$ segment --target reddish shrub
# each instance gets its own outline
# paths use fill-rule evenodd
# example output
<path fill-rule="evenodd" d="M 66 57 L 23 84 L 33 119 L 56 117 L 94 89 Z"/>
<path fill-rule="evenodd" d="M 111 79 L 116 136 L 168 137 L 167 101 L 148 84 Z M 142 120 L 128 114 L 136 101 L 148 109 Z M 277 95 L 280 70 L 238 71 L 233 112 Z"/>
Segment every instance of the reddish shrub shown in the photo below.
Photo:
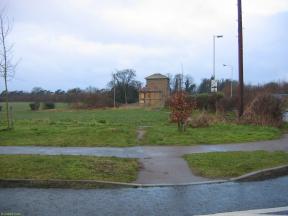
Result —
<path fill-rule="evenodd" d="M 178 92 L 177 92 L 172 95 L 170 101 L 170 105 L 171 113 L 170 118 L 172 122 L 177 122 L 178 124 L 178 129 L 184 131 L 185 129 L 185 124 L 186 120 L 190 117 L 193 110 L 195 106 L 195 103 L 193 99 L 186 93 L 182 91 Z"/>

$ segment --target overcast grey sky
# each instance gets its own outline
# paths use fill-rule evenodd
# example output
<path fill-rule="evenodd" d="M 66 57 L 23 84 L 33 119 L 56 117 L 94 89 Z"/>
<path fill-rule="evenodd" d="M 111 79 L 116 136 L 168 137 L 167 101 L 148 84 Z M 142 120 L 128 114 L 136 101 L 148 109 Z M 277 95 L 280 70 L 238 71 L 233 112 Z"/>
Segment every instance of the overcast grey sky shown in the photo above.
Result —
<path fill-rule="evenodd" d="M 110 79 L 111 73 L 117 69 L 131 68 L 136 70 L 138 80 L 144 82 L 144 78 L 152 73 L 175 74 L 181 72 L 181 63 L 183 63 L 185 73 L 190 74 L 197 83 L 203 78 L 211 78 L 212 70 L 212 39 L 214 34 L 223 34 L 225 38 L 216 40 L 216 78 L 230 78 L 229 69 L 221 67 L 223 63 L 233 65 L 235 69 L 233 78 L 237 78 L 237 0 L 231 0 L 64 0 L 1 0 L 0 6 L 6 6 L 6 13 L 14 22 L 13 31 L 10 36 L 10 42 L 15 44 L 14 51 L 15 59 L 22 59 L 18 66 L 14 79 L 10 81 L 10 90 L 30 90 L 37 85 L 51 90 L 93 86 L 104 88 Z M 243 0 L 245 83 L 262 83 L 270 81 L 288 80 L 288 0 Z"/>

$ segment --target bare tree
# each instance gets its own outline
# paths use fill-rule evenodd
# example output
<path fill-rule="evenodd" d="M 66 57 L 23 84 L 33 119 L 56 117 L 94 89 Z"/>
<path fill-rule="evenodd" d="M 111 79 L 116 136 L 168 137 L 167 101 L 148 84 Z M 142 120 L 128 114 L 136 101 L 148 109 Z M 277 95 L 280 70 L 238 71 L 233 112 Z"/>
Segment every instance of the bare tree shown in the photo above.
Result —
<path fill-rule="evenodd" d="M 171 75 L 170 82 L 171 89 L 173 93 L 176 92 L 181 91 L 182 89 L 183 80 L 181 79 L 183 78 L 182 74 L 178 74 L 174 75 L 174 77 L 172 76 Z"/>
<path fill-rule="evenodd" d="M 193 79 L 190 75 L 186 75 L 185 78 L 185 82 L 183 79 L 184 83 L 184 88 L 185 92 L 189 93 L 190 94 L 194 93 L 196 90 L 196 84 L 195 84 Z"/>
<path fill-rule="evenodd" d="M 135 80 L 136 75 L 136 71 L 132 69 L 125 69 L 123 70 L 118 70 L 113 74 L 113 78 L 111 82 L 108 85 L 112 87 L 114 90 L 116 87 L 116 90 L 119 95 L 117 98 L 118 102 L 123 102 L 128 105 L 129 99 L 134 98 L 136 97 L 138 100 L 138 95 L 135 94 L 140 87 L 141 83 Z"/>
<path fill-rule="evenodd" d="M 8 79 L 13 76 L 15 67 L 16 65 L 12 64 L 13 54 L 12 56 L 13 45 L 8 43 L 8 37 L 11 32 L 12 28 L 10 20 L 5 16 L 3 11 L 4 10 L 0 11 L 0 73 L 4 80 L 5 94 L 4 93 L 6 110 L 7 126 L 9 130 L 12 126 L 12 121 L 10 117 L 9 103 L 8 94 Z"/>

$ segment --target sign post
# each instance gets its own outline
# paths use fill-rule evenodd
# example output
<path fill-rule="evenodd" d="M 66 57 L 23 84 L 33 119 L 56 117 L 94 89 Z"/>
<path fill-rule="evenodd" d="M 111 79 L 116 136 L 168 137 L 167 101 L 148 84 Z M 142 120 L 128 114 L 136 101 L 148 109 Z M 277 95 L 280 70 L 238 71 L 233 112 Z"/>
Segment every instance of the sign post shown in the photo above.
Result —
<path fill-rule="evenodd" d="M 217 80 L 213 79 L 211 81 L 211 92 L 217 93 Z"/>

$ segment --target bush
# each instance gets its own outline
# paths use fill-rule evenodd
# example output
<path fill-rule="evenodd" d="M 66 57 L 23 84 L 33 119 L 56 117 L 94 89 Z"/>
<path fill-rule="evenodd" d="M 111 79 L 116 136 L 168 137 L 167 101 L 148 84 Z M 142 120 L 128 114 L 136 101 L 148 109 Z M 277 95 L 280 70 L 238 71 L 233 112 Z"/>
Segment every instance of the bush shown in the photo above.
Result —
<path fill-rule="evenodd" d="M 217 104 L 217 111 L 224 113 L 226 112 L 230 112 L 234 110 L 237 106 L 237 98 L 225 97 L 224 97 L 220 99 Z"/>
<path fill-rule="evenodd" d="M 201 93 L 203 94 L 199 94 L 195 96 L 194 95 L 196 102 L 196 107 L 198 110 L 202 110 L 211 112 L 215 112 L 216 110 L 217 104 L 220 99 L 224 97 L 225 96 L 221 93 L 215 93 L 217 94 L 211 93 L 213 94 Z"/>
<path fill-rule="evenodd" d="M 187 119 L 187 123 L 186 121 L 187 126 L 194 128 L 204 127 L 208 127 L 210 124 L 209 125 L 209 120 L 206 115 L 201 114 L 197 116 L 192 118 Z"/>
<path fill-rule="evenodd" d="M 55 109 L 55 103 L 51 102 L 47 102 L 43 103 L 43 109 Z"/>
<path fill-rule="evenodd" d="M 35 111 L 39 110 L 40 106 L 40 103 L 38 102 L 33 102 L 35 103 L 30 103 L 29 105 L 31 110 L 34 111 Z"/>
<path fill-rule="evenodd" d="M 178 129 L 182 131 L 185 131 L 186 127 L 186 124 L 185 123 L 191 114 L 195 106 L 195 104 L 193 100 L 192 101 L 188 94 L 182 91 L 181 91 L 174 93 L 171 97 L 170 103 L 170 107 L 171 111 L 170 118 L 172 122 L 177 122 L 178 124 Z"/>
<path fill-rule="evenodd" d="M 283 122 L 283 115 L 284 111 L 283 106 L 283 101 L 279 98 L 276 97 L 269 94 L 265 94 L 263 95 L 257 96 L 250 104 L 245 111 L 243 116 L 242 119 L 245 123 L 249 123 L 259 125 L 275 126 L 280 127 Z"/>
<path fill-rule="evenodd" d="M 205 93 L 201 94 L 199 94 L 195 96 L 196 104 L 196 108 L 199 110 L 208 110 L 208 99 L 209 95 Z"/>
<path fill-rule="evenodd" d="M 113 100 L 109 94 L 107 93 L 95 93 L 93 94 L 89 94 L 85 96 L 82 100 L 82 108 L 89 108 L 87 109 L 100 108 L 113 107 L 114 105 Z"/>

